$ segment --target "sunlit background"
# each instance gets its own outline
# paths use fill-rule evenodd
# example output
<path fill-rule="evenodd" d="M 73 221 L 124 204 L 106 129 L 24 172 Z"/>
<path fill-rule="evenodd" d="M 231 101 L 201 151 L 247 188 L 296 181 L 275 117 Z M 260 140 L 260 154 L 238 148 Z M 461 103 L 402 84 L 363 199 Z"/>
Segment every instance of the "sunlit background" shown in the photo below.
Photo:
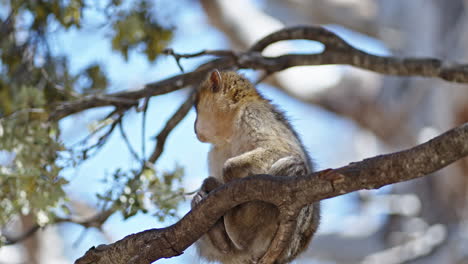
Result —
<path fill-rule="evenodd" d="M 258 85 L 260 91 L 286 112 L 318 169 L 339 167 L 353 161 L 415 145 L 466 119 L 453 115 L 468 108 L 460 101 L 460 87 L 435 80 L 388 77 L 344 66 L 332 65 L 289 69 Z M 458 25 L 453 34 L 463 32 L 466 7 L 459 0 L 462 11 L 435 11 L 444 1 L 385 1 L 266 1 L 204 1 L 186 0 L 175 1 L 155 0 L 155 16 L 174 28 L 175 35 L 169 46 L 177 52 L 188 53 L 208 49 L 244 49 L 266 34 L 287 25 L 320 23 L 358 48 L 377 55 L 435 56 L 466 61 L 466 48 L 459 43 L 452 46 L 460 52 L 458 56 L 445 50 L 446 46 L 435 42 L 432 34 L 443 37 L 443 26 Z M 317 236 L 306 253 L 294 263 L 410 263 L 453 263 L 454 259 L 468 263 L 467 209 L 444 208 L 458 216 L 443 218 L 444 210 L 440 209 L 433 215 L 427 212 L 432 207 L 441 207 L 450 204 L 450 200 L 423 200 L 444 193 L 454 193 L 455 185 L 432 179 L 415 181 L 426 189 L 416 190 L 415 185 L 399 184 L 400 188 L 385 187 L 377 191 L 362 191 L 323 201 L 322 222 Z M 181 73 L 173 57 L 163 56 L 151 63 L 137 50 L 129 51 L 128 60 L 113 50 L 107 37 L 108 27 L 97 27 L 103 19 L 98 12 L 88 9 L 83 15 L 88 23 L 81 28 L 60 29 L 49 35 L 52 53 L 69 56 L 71 70 L 77 72 L 92 63 L 100 62 L 110 80 L 110 92 L 141 88 L 144 84 L 167 78 Z M 189 211 L 189 195 L 179 207 L 176 216 L 159 223 L 153 212 L 141 213 L 124 220 L 120 212 L 111 216 L 100 230 L 69 223 L 48 226 L 39 232 L 39 263 L 71 263 L 92 246 L 113 242 L 129 234 L 152 228 L 169 226 Z M 62 175 L 67 179 L 66 192 L 74 199 L 90 207 L 97 204 L 96 194 L 108 188 L 110 183 L 104 180 L 117 168 L 130 169 L 139 166 L 119 133 L 115 133 L 96 155 L 79 166 L 66 168 Z M 207 175 L 206 158 L 209 146 L 198 141 L 193 130 L 195 114 L 193 109 L 169 136 L 163 154 L 155 165 L 158 171 L 172 170 L 177 165 L 184 169 L 183 185 L 187 192 L 196 190 Z M 155 143 L 154 137 L 187 96 L 187 89 L 150 99 L 146 125 L 146 137 L 142 139 L 142 114 L 132 110 L 124 118 L 123 125 L 132 146 L 139 154 L 144 140 L 147 156 Z M 104 117 L 111 108 L 98 108 L 67 117 L 60 122 L 63 142 L 70 147 L 86 137 L 94 121 Z M 288 53 L 320 52 L 323 48 L 320 44 L 307 41 L 289 41 L 272 46 L 265 54 L 274 55 Z M 0 247 L 0 263 L 28 263 L 23 244 Z M 156 263 L 202 263 L 192 246 L 180 256 L 162 260 Z M 462 166 L 443 171 L 453 179 L 458 176 L 465 187 L 466 163 Z M 193 58 L 180 61 L 185 71 L 190 71 L 208 58 Z M 457 13 L 458 22 L 441 22 L 450 12 Z M 434 26 L 440 25 L 436 33 L 423 33 L 427 23 Z M 257 72 L 240 71 L 253 81 L 261 77 Z M 419 10 L 422 18 L 410 18 L 410 10 Z M 445 247 L 450 248 L 457 253 L 448 259 Z M 8 155 L 2 154 L 0 159 L 3 164 L 8 164 Z M 452 89 L 457 96 L 445 94 L 443 89 Z M 465 189 L 457 189 L 464 202 Z M 206 11 L 209 5 L 216 6 L 216 10 Z M 4 18 L 8 13 L 5 7 L 0 16 Z M 457 43 L 467 42 L 461 36 Z"/>

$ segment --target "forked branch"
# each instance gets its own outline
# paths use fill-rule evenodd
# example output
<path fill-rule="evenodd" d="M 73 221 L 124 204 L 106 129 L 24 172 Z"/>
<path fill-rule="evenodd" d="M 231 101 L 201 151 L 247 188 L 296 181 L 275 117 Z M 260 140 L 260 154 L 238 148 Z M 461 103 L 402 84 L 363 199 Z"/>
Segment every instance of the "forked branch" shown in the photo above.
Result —
<path fill-rule="evenodd" d="M 96 107 L 108 106 L 123 107 L 135 106 L 138 99 L 165 94 L 190 86 L 196 86 L 208 73 L 214 69 L 224 70 L 229 69 L 253 69 L 262 70 L 270 74 L 289 68 L 297 66 L 337 64 L 349 65 L 388 75 L 417 76 L 438 78 L 453 82 L 468 83 L 468 65 L 461 65 L 445 63 L 435 58 L 402 58 L 373 55 L 353 47 L 334 33 L 322 27 L 306 26 L 298 26 L 284 29 L 271 34 L 259 41 L 247 52 L 237 52 L 222 50 L 207 50 L 192 54 L 179 54 L 170 49 L 166 53 L 175 57 L 178 62 L 182 58 L 190 58 L 207 55 L 221 57 L 206 63 L 195 71 L 177 75 L 163 80 L 145 85 L 143 89 L 113 93 L 105 95 L 94 95 L 82 98 L 78 100 L 61 104 L 52 112 L 50 119 L 58 120 L 72 114 Z M 301 39 L 317 41 L 324 44 L 325 48 L 323 52 L 315 54 L 288 54 L 276 57 L 265 57 L 260 53 L 268 46 L 279 41 Z"/>

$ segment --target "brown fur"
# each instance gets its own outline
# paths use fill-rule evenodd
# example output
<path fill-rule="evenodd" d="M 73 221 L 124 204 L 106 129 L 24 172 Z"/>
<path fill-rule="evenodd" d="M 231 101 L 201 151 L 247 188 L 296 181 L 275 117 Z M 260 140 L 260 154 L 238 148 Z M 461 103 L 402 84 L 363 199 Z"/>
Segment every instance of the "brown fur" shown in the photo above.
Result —
<path fill-rule="evenodd" d="M 213 72 L 202 85 L 196 101 L 197 117 L 195 128 L 199 140 L 213 144 L 209 156 L 210 175 L 220 184 L 251 175 L 264 173 L 279 176 L 296 176 L 308 174 L 312 171 L 312 164 L 297 135 L 281 112 L 260 95 L 253 85 L 246 79 L 234 72 Z M 250 202 L 238 206 L 226 213 L 208 233 L 197 242 L 197 247 L 201 256 L 212 261 L 219 261 L 225 264 L 252 263 L 261 258 L 270 244 L 278 226 L 278 210 L 272 205 L 262 202 Z M 275 263 L 287 263 L 306 248 L 319 224 L 319 203 L 303 208 L 298 217 L 296 227 L 289 246 Z M 197 204 L 210 190 L 202 189 L 192 203 Z"/>

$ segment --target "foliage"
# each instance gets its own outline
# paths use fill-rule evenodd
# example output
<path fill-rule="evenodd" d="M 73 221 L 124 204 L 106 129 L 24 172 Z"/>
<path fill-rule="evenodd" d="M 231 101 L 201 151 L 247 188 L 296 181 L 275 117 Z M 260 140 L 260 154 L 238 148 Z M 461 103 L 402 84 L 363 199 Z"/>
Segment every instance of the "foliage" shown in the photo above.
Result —
<path fill-rule="evenodd" d="M 12 116 L 0 120 L 0 148 L 5 159 L 0 169 L 0 216 L 0 226 L 5 224 L 11 217 L 19 212 L 23 214 L 31 214 L 37 217 L 37 222 L 42 226 L 51 220 L 51 209 L 64 199 L 63 185 L 68 182 L 58 175 L 62 168 L 57 162 L 59 152 L 65 150 L 59 140 L 59 131 L 56 124 L 44 121 L 44 113 L 42 107 L 45 101 L 42 93 L 33 87 L 22 87 L 15 99 L 14 105 L 18 111 Z"/>
<path fill-rule="evenodd" d="M 181 181 L 183 173 L 183 169 L 177 166 L 174 171 L 166 172 L 157 172 L 153 169 L 145 168 L 141 171 L 136 170 L 128 172 L 117 169 L 109 179 L 110 185 L 109 189 L 103 194 L 98 194 L 98 198 L 103 201 L 111 204 L 116 210 L 120 210 L 125 219 L 130 217 L 141 211 L 145 213 L 151 210 L 156 211 L 155 215 L 160 221 L 164 220 L 166 216 L 175 216 L 175 209 L 180 201 L 183 199 L 184 190 L 181 186 Z"/>
<path fill-rule="evenodd" d="M 112 45 L 113 49 L 119 51 L 128 60 L 128 51 L 139 46 L 143 46 L 143 51 L 149 60 L 154 61 L 167 45 L 172 35 L 171 31 L 166 29 L 160 25 L 151 16 L 148 10 L 151 10 L 150 2 L 146 1 L 141 1 L 129 12 L 122 12 L 118 15 L 119 19 L 116 20 L 113 25 L 114 33 L 112 41 Z"/>
<path fill-rule="evenodd" d="M 58 32 L 71 29 L 80 29 L 88 25 L 85 15 L 90 12 L 98 13 L 104 24 L 94 27 L 108 29 L 103 33 L 111 36 L 112 48 L 123 55 L 127 60 L 129 50 L 140 48 L 149 60 L 154 61 L 171 39 L 173 30 L 161 25 L 155 16 L 151 0 L 135 0 L 121 1 L 117 0 L 105 1 L 64 0 L 32 1 L 26 0 L 18 1 L 9 0 L 0 2 L 0 10 L 8 11 L 2 18 L 0 14 L 0 81 L 0 116 L 11 114 L 13 110 L 12 102 L 17 95 L 18 87 L 29 86 L 46 91 L 45 101 L 49 104 L 72 99 L 73 92 L 87 93 L 106 89 L 109 83 L 105 71 L 99 63 L 95 63 L 84 70 L 74 73 L 70 71 L 67 56 L 54 54 L 51 49 L 52 36 Z"/>
<path fill-rule="evenodd" d="M 72 71 L 67 56 L 54 53 L 51 47 L 54 43 L 54 35 L 63 31 L 89 29 L 102 33 L 114 51 L 119 53 L 127 60 L 131 49 L 143 53 L 149 61 L 154 61 L 172 38 L 172 28 L 161 24 L 152 5 L 152 0 L 120 0 L 98 1 L 72 0 L 0 0 L 0 95 L 0 213 L 0 227 L 4 226 L 13 216 L 21 214 L 33 214 L 40 225 L 45 225 L 56 217 L 57 210 L 67 199 L 63 188 L 68 182 L 60 175 L 64 166 L 75 165 L 93 156 L 85 155 L 87 150 L 66 149 L 60 139 L 60 128 L 57 122 L 49 121 L 49 114 L 54 107 L 61 102 L 79 99 L 91 93 L 100 93 L 108 89 L 110 84 L 105 70 L 99 62 L 94 62 L 83 69 Z M 173 172 L 157 173 L 146 166 L 144 170 L 123 171 L 119 169 L 112 175 L 112 189 L 98 196 L 111 208 L 122 211 L 127 218 L 140 211 L 145 211 L 155 205 L 159 212 L 157 216 L 161 219 L 168 215 L 172 215 L 182 192 L 180 185 L 181 170 L 177 168 Z M 102 125 L 98 130 L 111 127 L 117 120 L 113 120 Z M 102 147 L 109 135 L 103 137 L 97 148 Z"/>

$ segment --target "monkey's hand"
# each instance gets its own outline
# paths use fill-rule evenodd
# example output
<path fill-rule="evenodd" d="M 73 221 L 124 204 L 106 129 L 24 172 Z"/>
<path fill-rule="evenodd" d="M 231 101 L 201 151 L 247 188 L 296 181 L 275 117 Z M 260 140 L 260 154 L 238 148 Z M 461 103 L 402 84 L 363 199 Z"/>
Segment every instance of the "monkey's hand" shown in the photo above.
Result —
<path fill-rule="evenodd" d="M 212 245 L 218 250 L 223 253 L 227 253 L 232 251 L 233 247 L 232 243 L 227 234 L 225 229 L 223 216 L 215 224 L 206 234 Z M 205 179 L 200 189 L 197 193 L 192 200 L 191 207 L 193 208 L 203 200 L 210 192 L 223 184 L 222 182 L 217 179 L 213 177 L 210 177 Z"/>
<path fill-rule="evenodd" d="M 239 179 L 256 174 L 266 173 L 275 159 L 277 159 L 276 155 L 270 150 L 259 147 L 253 150 L 249 151 L 237 156 L 230 158 L 224 163 L 223 168 L 223 179 L 226 183 L 235 179 Z"/>
<path fill-rule="evenodd" d="M 235 179 L 240 179 L 246 177 L 250 175 L 252 170 L 248 163 L 240 164 L 239 164 L 237 160 L 231 158 L 224 164 L 223 171 L 223 178 L 225 182 L 229 182 Z"/>

